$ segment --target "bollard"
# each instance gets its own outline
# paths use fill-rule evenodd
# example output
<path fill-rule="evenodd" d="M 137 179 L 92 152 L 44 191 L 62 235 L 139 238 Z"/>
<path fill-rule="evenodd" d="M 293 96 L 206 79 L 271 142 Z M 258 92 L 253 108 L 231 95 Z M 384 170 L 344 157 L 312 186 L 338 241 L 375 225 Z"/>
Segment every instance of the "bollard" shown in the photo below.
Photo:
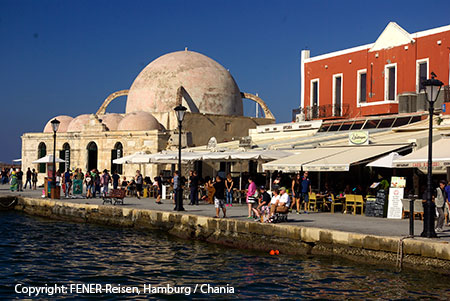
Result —
<path fill-rule="evenodd" d="M 414 237 L 414 203 L 416 198 L 417 200 L 418 196 L 416 195 L 409 195 L 410 203 L 410 228 L 409 235 L 410 237 Z"/>

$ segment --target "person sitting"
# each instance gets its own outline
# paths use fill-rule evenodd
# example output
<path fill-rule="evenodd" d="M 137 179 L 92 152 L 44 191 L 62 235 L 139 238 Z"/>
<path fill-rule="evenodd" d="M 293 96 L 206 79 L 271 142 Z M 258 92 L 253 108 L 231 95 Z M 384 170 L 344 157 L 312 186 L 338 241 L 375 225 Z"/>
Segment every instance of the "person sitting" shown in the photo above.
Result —
<path fill-rule="evenodd" d="M 267 191 L 266 190 L 265 186 L 260 186 L 260 193 L 257 207 L 252 209 L 254 213 L 260 222 L 264 220 L 261 220 L 261 216 L 268 216 L 269 210 L 269 204 L 271 201 L 271 197 Z"/>
<path fill-rule="evenodd" d="M 121 189 L 127 189 L 129 183 L 126 178 L 124 175 L 123 180 L 121 184 Z"/>
<path fill-rule="evenodd" d="M 289 195 L 286 193 L 286 189 L 287 188 L 284 187 L 280 188 L 280 195 L 279 199 L 275 201 L 275 203 L 271 205 L 270 212 L 272 217 L 275 213 L 280 213 L 284 214 L 288 213 L 289 209 L 290 201 Z"/>
<path fill-rule="evenodd" d="M 136 183 L 134 179 L 132 178 L 130 182 L 128 183 L 127 188 L 127 194 L 133 196 L 134 196 L 136 189 Z"/>

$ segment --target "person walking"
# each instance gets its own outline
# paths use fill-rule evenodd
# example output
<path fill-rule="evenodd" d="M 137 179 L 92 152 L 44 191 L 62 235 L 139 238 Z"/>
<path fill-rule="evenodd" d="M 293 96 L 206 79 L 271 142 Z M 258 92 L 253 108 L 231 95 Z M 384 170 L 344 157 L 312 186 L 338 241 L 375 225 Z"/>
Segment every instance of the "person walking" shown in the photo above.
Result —
<path fill-rule="evenodd" d="M 26 182 L 24 186 L 24 189 L 26 189 L 28 184 L 29 184 L 29 189 L 32 189 L 32 185 L 31 181 L 32 177 L 32 173 L 30 169 L 31 168 L 28 168 L 26 174 Z"/>
<path fill-rule="evenodd" d="M 154 180 L 157 184 L 158 190 L 157 188 L 157 193 L 156 204 L 162 204 L 161 200 L 162 194 L 162 173 L 160 173 L 160 175 L 154 178 Z"/>
<path fill-rule="evenodd" d="M 301 180 L 301 199 L 300 201 L 302 205 L 303 203 L 304 209 L 304 213 L 307 213 L 307 208 L 309 200 L 309 193 L 311 193 L 311 183 L 308 177 L 308 171 L 305 171 Z"/>
<path fill-rule="evenodd" d="M 190 189 L 190 205 L 199 205 L 198 190 L 199 182 L 199 178 L 197 172 L 198 171 L 194 171 L 193 170 L 192 175 L 189 180 L 191 182 L 189 183 Z"/>
<path fill-rule="evenodd" d="M 253 213 L 252 209 L 255 207 L 256 203 L 256 199 L 258 198 L 256 186 L 252 177 L 249 177 L 248 181 L 249 183 L 247 193 L 248 214 L 248 216 L 247 218 L 249 219 L 253 218 L 252 213 Z"/>
<path fill-rule="evenodd" d="M 69 168 L 67 168 L 67 169 L 63 176 L 63 182 L 65 186 L 64 193 L 65 193 L 65 197 L 67 198 L 69 197 L 71 193 L 70 193 L 72 185 L 72 173 L 71 173 Z"/>
<path fill-rule="evenodd" d="M 445 187 L 446 197 L 446 202 L 447 220 L 447 226 L 449 226 L 450 228 L 450 199 L 449 201 L 450 195 L 450 180 Z"/>
<path fill-rule="evenodd" d="M 33 167 L 32 174 L 32 178 L 33 190 L 36 190 L 37 188 L 38 174 L 34 168 Z"/>
<path fill-rule="evenodd" d="M 214 205 L 216 210 L 216 214 L 215 217 L 217 218 L 221 217 L 219 216 L 220 212 L 221 208 L 223 213 L 223 218 L 226 218 L 226 210 L 224 202 L 225 190 L 225 185 L 220 176 L 216 176 L 216 181 L 213 185 L 215 189 L 214 196 Z"/>
<path fill-rule="evenodd" d="M 225 183 L 226 189 L 226 205 L 224 206 L 232 206 L 233 199 L 233 195 L 234 183 L 230 173 L 228 173 L 227 176 Z"/>
<path fill-rule="evenodd" d="M 112 176 L 113 189 L 118 189 L 120 177 L 117 171 L 118 170 L 115 170 Z"/>
<path fill-rule="evenodd" d="M 293 201 L 290 208 L 290 210 L 291 212 L 293 208 L 295 204 L 296 206 L 296 210 L 297 214 L 300 214 L 301 208 L 300 204 L 301 194 L 301 184 L 302 180 L 300 174 L 297 174 L 293 180 L 292 181 L 292 186 L 291 184 Z"/>
<path fill-rule="evenodd" d="M 177 194 L 178 192 L 179 176 L 177 171 L 174 171 L 173 178 L 172 177 L 173 191 L 173 204 L 176 204 Z"/>
<path fill-rule="evenodd" d="M 85 176 L 84 178 L 84 182 L 86 186 L 86 198 L 88 199 L 93 197 L 93 181 L 91 173 L 88 171 Z"/>
<path fill-rule="evenodd" d="M 445 190 L 446 182 L 445 180 L 441 180 L 439 183 L 439 187 L 436 188 L 435 203 L 438 214 L 437 222 L 435 231 L 437 232 L 441 232 L 443 231 L 444 221 L 445 218 L 444 213 L 445 205 L 447 197 Z"/>
<path fill-rule="evenodd" d="M 110 181 L 111 183 L 111 178 L 109 174 L 107 169 L 105 169 L 104 168 L 103 173 L 100 178 L 101 192 L 103 197 L 106 197 L 107 193 L 108 195 L 109 185 Z"/>
<path fill-rule="evenodd" d="M 17 178 L 15 169 L 14 167 L 10 173 L 10 190 L 13 191 L 18 191 L 18 189 Z"/>
<path fill-rule="evenodd" d="M 17 179 L 17 185 L 18 191 L 23 191 L 23 174 L 24 174 L 22 170 L 20 169 L 22 168 L 18 168 L 18 172 L 16 173 Z"/>
<path fill-rule="evenodd" d="M 139 200 L 142 196 L 143 186 L 143 177 L 139 169 L 138 171 L 137 169 L 135 178 L 136 186 L 136 195 Z"/>

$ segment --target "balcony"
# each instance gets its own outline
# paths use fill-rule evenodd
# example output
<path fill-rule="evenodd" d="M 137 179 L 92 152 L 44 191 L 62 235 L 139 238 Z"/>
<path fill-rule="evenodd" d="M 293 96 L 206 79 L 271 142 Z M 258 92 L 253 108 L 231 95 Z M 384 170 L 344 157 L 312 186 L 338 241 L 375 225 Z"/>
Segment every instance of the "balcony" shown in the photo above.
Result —
<path fill-rule="evenodd" d="M 329 119 L 333 119 L 348 118 L 350 115 L 350 108 L 349 104 L 335 105 L 327 104 L 329 105 L 312 106 L 308 106 L 302 109 L 297 109 L 296 111 L 300 110 L 304 113 L 307 120 L 320 119 L 326 120 Z"/>

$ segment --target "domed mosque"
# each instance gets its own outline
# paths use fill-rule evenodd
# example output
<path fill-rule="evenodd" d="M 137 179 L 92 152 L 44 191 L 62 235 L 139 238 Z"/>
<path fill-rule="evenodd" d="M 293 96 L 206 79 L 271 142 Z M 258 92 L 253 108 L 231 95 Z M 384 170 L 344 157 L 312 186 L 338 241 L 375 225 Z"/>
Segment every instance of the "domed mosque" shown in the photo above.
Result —
<path fill-rule="evenodd" d="M 177 105 L 181 104 L 187 108 L 183 124 L 182 147 L 205 145 L 212 136 L 219 142 L 229 141 L 241 137 L 250 129 L 259 125 L 275 123 L 274 117 L 262 99 L 255 95 L 241 92 L 230 72 L 217 62 L 203 54 L 186 50 L 166 54 L 154 60 L 143 69 L 133 82 L 130 89 L 117 91 L 108 96 L 95 114 L 84 114 L 74 117 L 62 115 L 51 118 L 44 128 L 43 133 L 25 133 L 22 137 L 22 164 L 24 168 L 34 166 L 31 162 L 53 152 L 53 132 L 50 121 L 56 118 L 61 122 L 57 134 L 57 155 L 66 162 L 59 165 L 59 169 L 80 168 L 84 171 L 96 168 L 100 170 L 106 169 L 130 176 L 134 174 L 136 167 L 131 164 L 119 165 L 111 163 L 114 159 L 139 152 L 154 153 L 167 149 L 178 148 L 178 123 L 174 110 Z M 243 116 L 243 98 L 257 102 L 264 112 L 265 118 L 255 118 Z M 107 106 L 115 99 L 122 96 L 127 96 L 125 114 L 106 113 Z M 146 175 L 153 176 L 160 171 L 157 166 L 149 165 L 146 170 Z M 46 175 L 45 165 L 38 167 L 40 180 Z"/>

